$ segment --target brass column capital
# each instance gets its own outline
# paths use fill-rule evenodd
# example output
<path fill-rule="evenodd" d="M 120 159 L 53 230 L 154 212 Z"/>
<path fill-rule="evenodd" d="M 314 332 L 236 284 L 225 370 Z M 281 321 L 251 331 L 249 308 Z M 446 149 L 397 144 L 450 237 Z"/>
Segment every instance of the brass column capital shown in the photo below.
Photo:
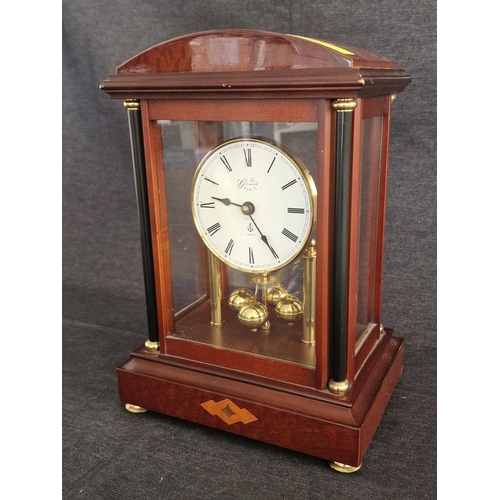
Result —
<path fill-rule="evenodd" d="M 355 99 L 353 98 L 346 98 L 344 99 L 337 99 L 333 101 L 332 106 L 336 111 L 341 112 L 351 112 L 357 107 L 357 103 Z"/>
<path fill-rule="evenodd" d="M 140 103 L 138 100 L 132 99 L 126 99 L 124 102 L 124 107 L 131 110 L 136 110 L 140 109 Z"/>

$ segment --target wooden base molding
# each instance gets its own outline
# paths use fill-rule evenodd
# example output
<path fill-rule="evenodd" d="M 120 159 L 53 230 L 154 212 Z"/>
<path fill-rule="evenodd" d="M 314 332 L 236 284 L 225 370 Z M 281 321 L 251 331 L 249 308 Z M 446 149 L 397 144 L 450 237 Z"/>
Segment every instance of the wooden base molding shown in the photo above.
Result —
<path fill-rule="evenodd" d="M 399 378 L 402 372 L 404 341 L 392 336 L 389 329 L 370 361 L 366 363 L 348 392 L 341 396 L 333 394 L 326 388 L 322 390 L 266 379 L 225 370 L 209 371 L 203 364 L 166 355 L 162 355 L 140 348 L 132 354 L 130 359 L 117 369 L 120 398 L 123 403 L 229 432 L 341 464 L 347 468 L 359 468 Z"/>

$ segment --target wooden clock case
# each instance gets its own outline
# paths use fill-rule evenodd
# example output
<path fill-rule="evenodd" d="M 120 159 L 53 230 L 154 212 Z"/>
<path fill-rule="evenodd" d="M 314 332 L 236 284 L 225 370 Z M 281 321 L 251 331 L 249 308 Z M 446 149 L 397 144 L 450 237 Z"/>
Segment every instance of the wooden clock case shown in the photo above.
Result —
<path fill-rule="evenodd" d="M 120 398 L 131 411 L 151 410 L 326 459 L 339 470 L 358 470 L 402 371 L 404 342 L 381 324 L 381 290 L 390 115 L 395 93 L 402 92 L 411 79 L 393 62 L 363 50 L 290 35 L 248 30 L 221 30 L 191 34 L 156 45 L 125 62 L 100 85 L 112 98 L 124 100 L 128 111 L 140 221 L 149 332 L 147 341 L 117 370 Z M 318 210 L 317 214 L 316 342 L 313 347 L 314 367 L 211 344 L 203 338 L 186 339 L 176 336 L 176 321 L 189 322 L 189 315 L 180 320 L 174 315 L 168 219 L 163 182 L 161 139 L 157 125 L 159 119 L 218 121 L 228 120 L 302 122 L 318 122 L 317 159 Z M 375 145 L 379 154 L 378 173 L 369 212 L 374 216 L 369 230 L 360 237 L 359 216 L 363 154 L 362 134 L 364 120 L 380 116 L 380 138 Z M 356 332 L 356 305 L 359 282 L 369 279 L 370 327 L 361 338 Z M 360 241 L 370 248 L 367 273 L 361 276 L 358 264 Z M 207 305 L 207 296 L 190 314 Z"/>

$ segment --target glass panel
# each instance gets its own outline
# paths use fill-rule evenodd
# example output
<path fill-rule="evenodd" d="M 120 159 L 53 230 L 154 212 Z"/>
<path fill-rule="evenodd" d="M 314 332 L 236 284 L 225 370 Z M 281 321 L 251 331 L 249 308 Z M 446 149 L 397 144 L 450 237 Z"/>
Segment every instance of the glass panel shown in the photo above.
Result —
<path fill-rule="evenodd" d="M 315 366 L 314 349 L 305 343 L 302 311 L 308 283 L 303 282 L 305 250 L 316 235 L 313 218 L 316 199 L 315 186 L 317 163 L 317 123 L 253 122 L 201 122 L 160 120 L 161 128 L 172 274 L 176 337 L 295 362 L 307 366 Z M 211 282 L 217 279 L 207 247 L 222 261 L 220 275 L 222 296 L 220 306 L 223 324 L 217 327 L 213 315 L 214 303 L 210 301 Z M 267 314 L 266 320 L 257 324 Z"/>
<path fill-rule="evenodd" d="M 360 181 L 358 251 L 356 336 L 357 341 L 363 337 L 364 332 L 369 331 L 374 321 L 375 275 L 376 268 L 375 263 L 377 248 L 379 190 L 380 176 L 383 116 L 377 116 L 363 120 L 362 129 L 362 153 L 361 158 Z"/>

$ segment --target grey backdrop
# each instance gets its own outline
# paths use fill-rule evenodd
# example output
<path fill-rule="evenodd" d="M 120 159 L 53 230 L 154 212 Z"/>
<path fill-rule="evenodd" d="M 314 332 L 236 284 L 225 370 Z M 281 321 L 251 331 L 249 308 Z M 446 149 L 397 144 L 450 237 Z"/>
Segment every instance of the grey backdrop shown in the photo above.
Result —
<path fill-rule="evenodd" d="M 436 2 L 431 0 L 297 1 L 161 0 L 63 0 L 63 476 L 63 499 L 218 499 L 225 496 L 240 499 L 338 498 L 347 499 L 427 499 L 436 498 Z M 324 461 L 153 413 L 131 415 L 118 400 L 115 370 L 147 336 L 138 224 L 126 113 L 121 101 L 112 101 L 98 86 L 121 63 L 146 48 L 176 36 L 216 28 L 246 28 L 291 33 L 357 46 L 393 59 L 412 76 L 412 83 L 393 106 L 387 210 L 383 305 L 383 323 L 406 339 L 405 369 L 359 472 L 349 475 L 334 473 Z"/>

